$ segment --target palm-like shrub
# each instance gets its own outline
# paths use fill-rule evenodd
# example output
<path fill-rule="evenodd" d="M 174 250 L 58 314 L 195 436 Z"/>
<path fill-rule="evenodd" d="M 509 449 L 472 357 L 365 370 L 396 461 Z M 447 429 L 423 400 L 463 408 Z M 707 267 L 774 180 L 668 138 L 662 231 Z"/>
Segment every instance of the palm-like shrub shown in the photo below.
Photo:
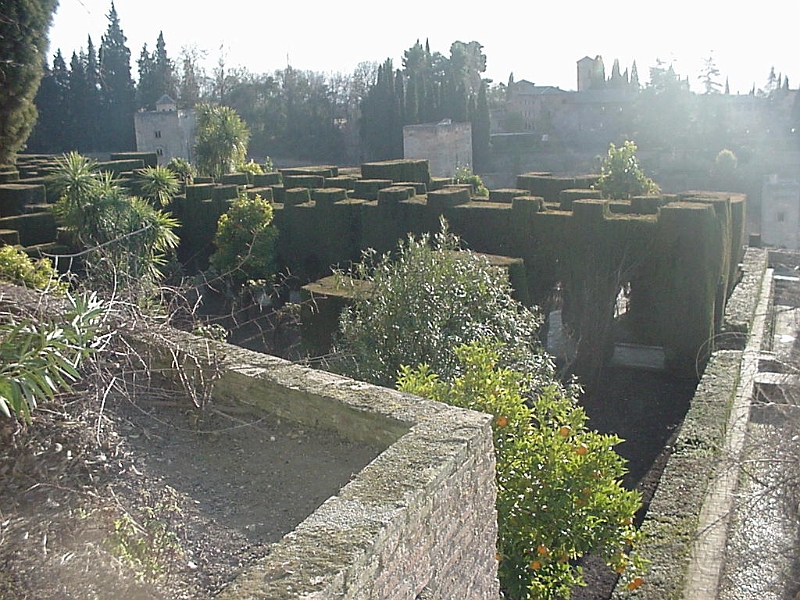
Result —
<path fill-rule="evenodd" d="M 250 134 L 247 126 L 235 110 L 229 107 L 212 104 L 202 104 L 197 107 L 197 125 L 195 145 L 195 154 L 197 161 L 197 167 L 201 174 L 208 175 L 217 180 L 224 174 L 232 172 L 237 166 L 245 163 Z"/>
<path fill-rule="evenodd" d="M 179 190 L 179 181 L 177 175 L 170 169 L 164 166 L 157 166 L 153 167 L 149 167 L 136 171 L 135 175 L 137 179 L 139 190 L 144 198 L 151 201 L 156 208 L 162 208 L 170 204 L 174 196 L 178 194 Z"/>
<path fill-rule="evenodd" d="M 174 218 L 139 197 L 128 195 L 107 172 L 97 172 L 92 161 L 72 152 L 60 160 L 54 178 L 61 195 L 53 208 L 61 224 L 73 234 L 76 241 L 86 249 L 84 255 L 88 275 L 96 284 L 111 285 L 116 289 L 145 289 L 160 278 L 159 266 L 164 262 L 166 254 L 177 246 L 179 240 L 174 230 L 178 223 Z"/>

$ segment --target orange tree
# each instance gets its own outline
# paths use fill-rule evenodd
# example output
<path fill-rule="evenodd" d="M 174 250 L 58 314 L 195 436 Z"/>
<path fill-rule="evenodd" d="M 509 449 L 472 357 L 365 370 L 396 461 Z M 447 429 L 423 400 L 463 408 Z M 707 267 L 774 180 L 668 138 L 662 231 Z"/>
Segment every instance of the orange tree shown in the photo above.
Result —
<path fill-rule="evenodd" d="M 590 552 L 601 556 L 611 568 L 624 578 L 630 590 L 643 583 L 639 573 L 643 566 L 634 551 L 640 535 L 633 525 L 633 518 L 641 503 L 640 493 L 623 488 L 620 480 L 626 469 L 624 460 L 613 450 L 621 439 L 612 435 L 603 435 L 587 429 L 585 412 L 576 403 L 577 388 L 554 382 L 531 393 L 523 373 L 498 365 L 498 345 L 476 341 L 459 347 L 456 352 L 461 365 L 461 374 L 450 381 L 443 380 L 426 366 L 401 369 L 398 389 L 439 401 L 493 415 L 493 430 L 496 459 L 499 575 L 505 598 L 518 600 L 550 600 L 569 598 L 572 589 L 584 583 L 578 559 Z"/>

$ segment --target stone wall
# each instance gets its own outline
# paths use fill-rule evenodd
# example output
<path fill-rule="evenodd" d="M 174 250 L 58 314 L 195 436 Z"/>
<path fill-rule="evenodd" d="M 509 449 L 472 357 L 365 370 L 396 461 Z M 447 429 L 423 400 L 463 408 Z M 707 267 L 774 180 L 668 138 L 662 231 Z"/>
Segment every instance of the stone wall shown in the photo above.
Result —
<path fill-rule="evenodd" d="M 425 159 L 429 161 L 431 174 L 435 177 L 454 177 L 457 167 L 467 167 L 471 169 L 473 165 L 472 148 L 472 132 L 470 123 L 453 123 L 448 120 L 437 123 L 430 123 L 415 125 L 408 125 L 403 128 L 404 154 L 405 159 Z"/>
<path fill-rule="evenodd" d="M 386 444 L 387 449 L 277 545 L 267 557 L 236 579 L 219 597 L 224 600 L 262 598 L 276 600 L 349 598 L 353 599 L 498 598 L 494 461 L 490 417 L 289 363 L 278 358 L 204 340 L 173 330 L 147 331 L 142 337 L 149 348 L 168 349 L 153 364 L 168 367 L 191 355 L 220 357 L 222 373 L 214 388 L 214 398 L 247 404 L 304 425 L 328 428 L 349 439 Z M 192 373 L 195 362 L 186 360 L 186 371 Z"/>

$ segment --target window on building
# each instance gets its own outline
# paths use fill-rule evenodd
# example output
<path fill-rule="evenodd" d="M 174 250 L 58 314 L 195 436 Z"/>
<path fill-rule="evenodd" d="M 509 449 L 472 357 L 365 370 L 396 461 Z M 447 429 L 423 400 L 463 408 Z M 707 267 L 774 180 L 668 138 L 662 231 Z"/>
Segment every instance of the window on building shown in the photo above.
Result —
<path fill-rule="evenodd" d="M 161 131 L 159 130 L 160 131 L 155 131 L 155 138 L 161 138 Z"/>
<path fill-rule="evenodd" d="M 160 147 L 156 149 L 156 152 L 157 156 L 161 157 L 164 155 L 163 148 Z"/>

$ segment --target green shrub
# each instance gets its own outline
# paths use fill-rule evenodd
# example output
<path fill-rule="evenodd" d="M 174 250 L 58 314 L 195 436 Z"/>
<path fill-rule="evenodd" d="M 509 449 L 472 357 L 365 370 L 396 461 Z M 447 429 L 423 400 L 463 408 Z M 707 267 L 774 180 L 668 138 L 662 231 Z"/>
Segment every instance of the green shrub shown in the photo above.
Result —
<path fill-rule="evenodd" d="M 9 246 L 0 247 L 0 279 L 21 286 L 41 290 L 45 290 L 59 294 L 65 293 L 68 287 L 66 282 L 59 280 L 58 274 L 49 260 L 44 258 L 36 260 L 32 259 L 22 250 Z"/>
<path fill-rule="evenodd" d="M 492 414 L 496 469 L 498 523 L 499 577 L 506 599 L 551 600 L 569 598 L 573 587 L 584 584 L 581 569 L 575 561 L 591 552 L 600 556 L 634 588 L 641 583 L 642 562 L 632 550 L 641 536 L 633 524 L 634 515 L 641 505 L 640 493 L 623 489 L 620 479 L 625 472 L 625 462 L 612 448 L 622 441 L 615 436 L 603 435 L 587 429 L 585 412 L 576 404 L 575 390 L 553 383 L 542 388 L 526 402 L 527 383 L 520 372 L 498 366 L 500 346 L 476 342 L 459 347 L 455 352 L 462 367 L 462 373 L 451 382 L 442 380 L 426 364 L 414 369 L 404 367 L 397 387 L 401 390 L 453 405 Z"/>
<path fill-rule="evenodd" d="M 273 216 L 272 204 L 257 194 L 251 198 L 243 191 L 226 213 L 219 218 L 214 238 L 215 252 L 210 258 L 211 265 L 214 270 L 225 277 L 234 292 L 238 292 L 248 281 L 270 282 L 274 276 L 275 269 L 277 230 L 272 224 Z"/>
<path fill-rule="evenodd" d="M 387 255 L 378 257 L 374 251 L 367 251 L 352 275 L 356 279 L 370 282 L 366 292 L 356 289 L 352 304 L 343 311 L 335 347 L 334 368 L 351 376 L 381 385 L 393 386 L 401 366 L 426 363 L 443 378 L 450 379 L 459 372 L 455 348 L 467 342 L 488 337 L 503 341 L 503 361 L 518 366 L 533 377 L 549 378 L 552 374 L 552 363 L 541 351 L 536 335 L 540 323 L 539 316 L 514 300 L 506 271 L 491 266 L 487 258 L 472 252 L 461 250 L 460 239 L 448 231 L 446 222 L 442 219 L 440 232 L 432 237 L 426 234 L 417 239 L 412 236 L 400 244 L 395 256 Z"/>
<path fill-rule="evenodd" d="M 474 195 L 480 197 L 489 197 L 489 190 L 484 185 L 480 176 L 476 174 L 473 174 L 470 168 L 465 166 L 461 166 L 456 169 L 454 179 L 454 183 L 459 184 L 470 184 L 473 189 Z"/>
<path fill-rule="evenodd" d="M 634 196 L 640 196 L 659 193 L 659 186 L 647 176 L 639 165 L 635 154 L 637 149 L 636 145 L 631 141 L 626 141 L 619 149 L 611 142 L 606 156 L 603 160 L 600 177 L 593 187 L 601 191 L 604 198 L 617 199 L 629 199 Z"/>
<path fill-rule="evenodd" d="M 81 361 L 92 352 L 92 343 L 99 328 L 106 308 L 93 294 L 76 298 L 69 298 L 70 306 L 58 323 L 38 320 L 34 318 L 16 319 L 12 317 L 0 324 L 0 412 L 9 418 L 16 416 L 28 421 L 38 402 L 53 398 L 58 391 L 68 390 L 71 383 L 79 378 L 78 369 Z"/>

